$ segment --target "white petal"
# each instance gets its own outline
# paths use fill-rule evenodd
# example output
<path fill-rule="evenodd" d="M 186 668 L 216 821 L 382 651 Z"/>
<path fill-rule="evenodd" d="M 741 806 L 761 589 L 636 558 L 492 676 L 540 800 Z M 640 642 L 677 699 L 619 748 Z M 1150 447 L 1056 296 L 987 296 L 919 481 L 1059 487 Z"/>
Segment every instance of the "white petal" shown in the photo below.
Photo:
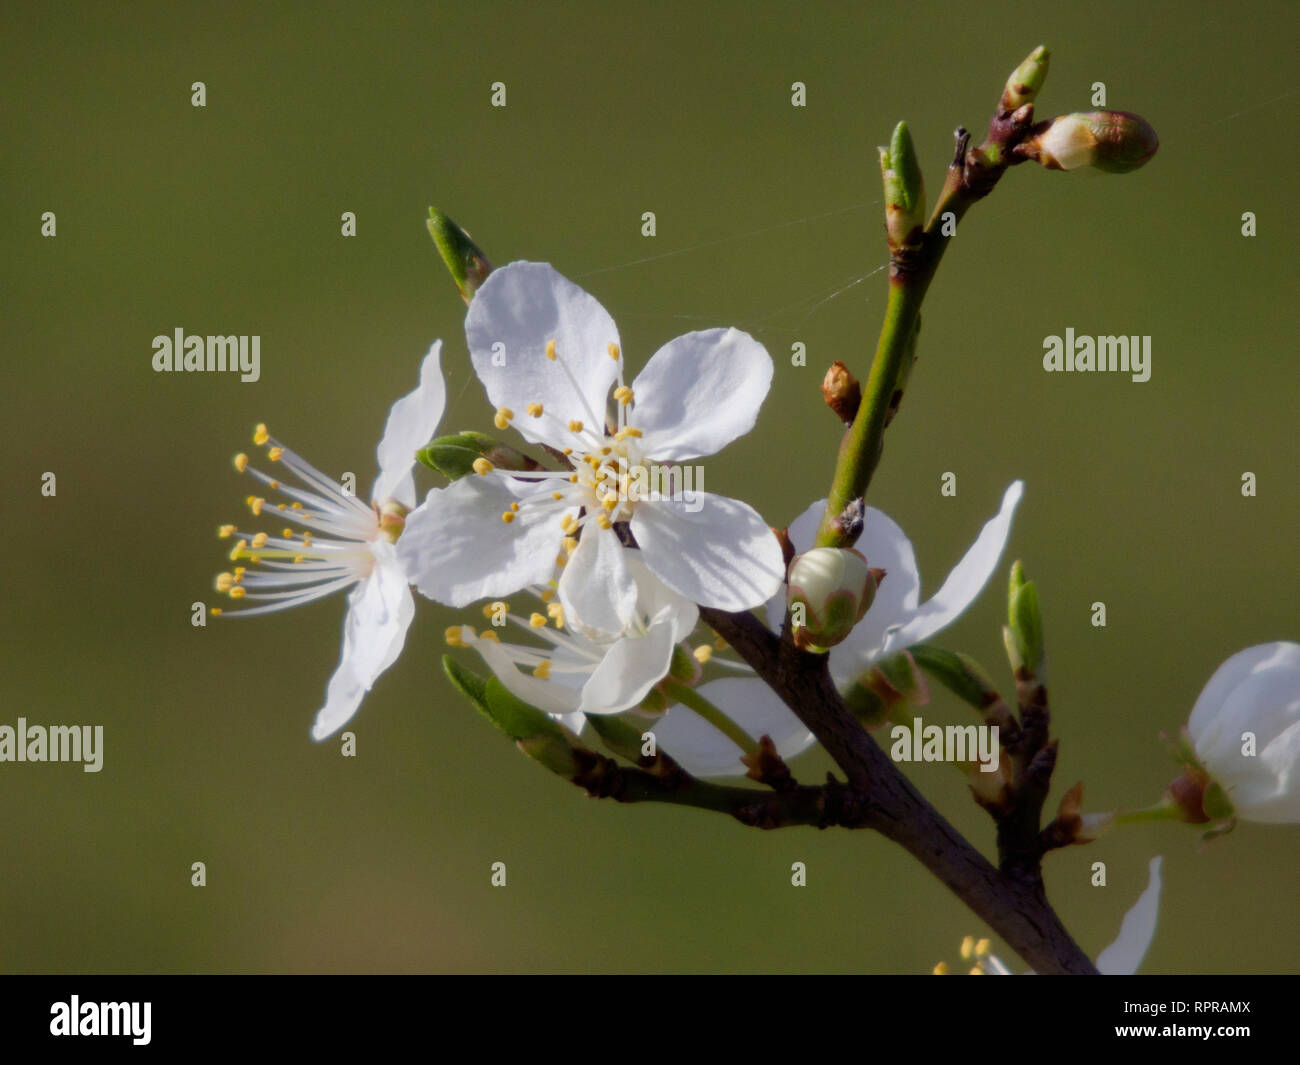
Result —
<path fill-rule="evenodd" d="M 466 334 L 473 365 L 494 407 L 511 409 L 516 415 L 513 425 L 526 439 L 562 448 L 570 442 L 564 425 L 576 418 L 599 432 L 603 428 L 607 394 L 617 376 L 619 363 L 610 357 L 607 347 L 620 341 L 612 318 L 594 298 L 545 263 L 516 262 L 493 271 L 472 300 L 466 318 Z M 532 402 L 541 402 L 547 413 L 559 419 L 527 417 L 525 410 Z M 562 364 L 546 358 L 546 346 L 553 339 Z"/>
<path fill-rule="evenodd" d="M 694 332 L 681 336 L 658 350 L 632 384 L 635 398 L 629 423 L 641 430 L 643 453 L 661 462 L 676 461 L 713 454 L 752 429 L 773 377 L 773 362 L 763 346 L 746 333 L 730 328 Z"/>
<path fill-rule="evenodd" d="M 638 503 L 630 524 L 646 565 L 671 589 L 696 603 L 729 611 L 747 610 L 761 605 L 779 589 L 785 576 L 781 547 L 763 519 L 747 504 L 708 492 L 697 492 L 693 501 L 671 500 Z"/>
<path fill-rule="evenodd" d="M 626 635 L 612 644 L 584 687 L 580 709 L 586 713 L 607 714 L 618 713 L 638 705 L 654 685 L 668 673 L 674 646 L 671 622 L 654 625 L 645 635 Z"/>
<path fill-rule="evenodd" d="M 414 603 L 405 578 L 397 563 L 393 545 L 381 541 L 371 546 L 377 556 L 377 563 L 370 577 L 358 584 L 350 594 L 340 663 L 330 683 L 325 706 L 319 711 L 312 730 L 313 739 L 321 740 L 337 731 L 354 715 L 364 694 L 400 654 L 414 611 Z"/>
<path fill-rule="evenodd" d="M 1005 491 L 999 513 L 985 524 L 975 542 L 947 578 L 937 593 L 907 619 L 901 629 L 886 639 L 886 652 L 892 653 L 924 641 L 950 624 L 967 609 L 978 596 L 997 567 L 1009 536 L 1012 518 L 1023 493 L 1023 482 L 1015 481 Z"/>
<path fill-rule="evenodd" d="M 1119 934 L 1115 941 L 1098 955 L 1096 966 L 1102 975 L 1134 975 L 1147 952 L 1154 935 L 1158 916 L 1161 886 L 1161 857 L 1153 857 L 1149 865 L 1149 883 L 1137 901 L 1124 917 Z"/>
<path fill-rule="evenodd" d="M 602 529 L 594 522 L 588 522 L 584 527 L 577 547 L 565 566 L 558 585 L 559 599 L 571 624 L 580 631 L 605 633 L 614 639 L 632 620 L 636 609 L 637 587 L 624 559 L 624 550 L 615 531 Z"/>
<path fill-rule="evenodd" d="M 1261 669 L 1280 667 L 1300 668 L 1300 645 L 1288 642 L 1274 642 L 1248 648 L 1231 656 L 1219 666 L 1197 699 L 1188 722 L 1188 732 L 1197 744 L 1207 733 L 1220 713 L 1230 694 L 1252 674 Z"/>
<path fill-rule="evenodd" d="M 465 476 L 445 488 L 431 490 L 423 504 L 408 515 L 398 545 L 398 556 L 409 578 L 424 595 L 456 608 L 486 597 L 510 595 L 529 585 L 545 583 L 551 576 L 564 533 L 560 523 L 565 513 L 576 516 L 576 509 L 541 512 L 525 505 L 510 524 L 501 520 L 517 492 L 527 494 L 533 489 L 509 477 L 494 474 Z"/>
<path fill-rule="evenodd" d="M 673 643 L 681 642 L 694 630 L 698 622 L 698 608 L 695 604 L 672 590 L 653 574 L 645 564 L 639 551 L 628 550 L 625 556 L 629 569 L 636 583 L 637 593 L 637 612 L 641 617 L 657 622 L 666 622 L 670 626 Z"/>
<path fill-rule="evenodd" d="M 567 715 L 576 712 L 580 698 L 579 682 L 586 679 L 584 674 L 552 673 L 552 679 L 543 680 L 519 669 L 499 643 L 488 639 L 476 639 L 472 645 L 506 689 L 523 701 L 547 713 Z"/>
<path fill-rule="evenodd" d="M 380 471 L 370 498 L 380 503 L 392 498 L 408 508 L 415 505 L 414 483 L 411 473 L 417 451 L 433 437 L 444 410 L 446 397 L 445 384 L 440 368 L 441 339 L 434 342 L 421 364 L 419 384 L 416 389 L 396 402 L 390 411 L 383 436 L 377 448 L 377 458 Z"/>
<path fill-rule="evenodd" d="M 783 758 L 791 758 L 812 744 L 814 739 L 810 732 L 766 684 L 755 678 L 723 678 L 706 683 L 698 689 L 699 694 L 717 707 L 755 741 L 765 734 L 769 735 Z M 652 726 L 657 745 L 696 776 L 743 776 L 747 771 L 740 761 L 741 751 L 731 740 L 687 707 L 677 704 Z"/>

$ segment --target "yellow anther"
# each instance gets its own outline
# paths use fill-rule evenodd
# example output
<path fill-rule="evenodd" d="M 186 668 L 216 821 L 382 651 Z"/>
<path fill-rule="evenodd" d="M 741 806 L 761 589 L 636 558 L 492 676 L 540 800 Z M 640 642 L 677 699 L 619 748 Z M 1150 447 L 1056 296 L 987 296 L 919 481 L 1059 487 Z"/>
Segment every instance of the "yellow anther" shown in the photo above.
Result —
<path fill-rule="evenodd" d="M 555 559 L 555 565 L 562 567 L 566 565 L 568 560 L 564 555 L 557 555 Z"/>
<path fill-rule="evenodd" d="M 286 527 L 282 531 L 282 536 L 287 539 L 292 539 L 295 531 L 291 528 Z"/>
<path fill-rule="evenodd" d="M 259 423 L 256 427 L 253 436 L 253 442 L 259 446 L 266 444 L 269 439 L 269 434 L 265 424 Z"/>
<path fill-rule="evenodd" d="M 626 427 L 615 432 L 615 439 L 620 442 L 628 438 L 639 438 L 643 435 L 641 430 L 631 427 Z"/>
<path fill-rule="evenodd" d="M 278 461 L 283 456 L 284 448 L 280 446 L 273 446 L 268 449 L 268 459 L 273 462 Z"/>
<path fill-rule="evenodd" d="M 568 479 L 570 483 L 574 483 L 574 484 L 578 483 L 578 475 L 575 473 L 570 475 Z"/>
<path fill-rule="evenodd" d="M 601 507 L 607 512 L 611 512 L 618 506 L 618 499 L 616 495 L 609 495 L 602 500 Z"/>
<path fill-rule="evenodd" d="M 218 538 L 228 538 L 233 534 L 236 529 L 236 526 L 232 524 L 227 524 L 219 527 L 218 532 Z"/>
<path fill-rule="evenodd" d="M 977 965 L 969 971 L 968 975 L 987 975 L 981 967 Z"/>
<path fill-rule="evenodd" d="M 556 597 L 556 591 L 550 588 L 543 588 L 539 594 L 540 600 L 544 603 L 551 603 Z"/>
<path fill-rule="evenodd" d="M 566 537 L 562 542 L 562 546 L 565 552 L 570 556 L 577 549 L 578 543 L 578 539 L 571 537 Z"/>
<path fill-rule="evenodd" d="M 507 511 L 502 514 L 502 521 L 508 524 L 514 521 L 515 515 L 513 511 Z"/>
<path fill-rule="evenodd" d="M 213 616 L 220 616 L 222 613 L 222 609 L 213 607 L 209 612 Z"/>
<path fill-rule="evenodd" d="M 497 409 L 494 418 L 494 424 L 498 430 L 505 430 L 514 416 L 514 412 L 508 408 L 503 407 Z"/>
<path fill-rule="evenodd" d="M 229 557 L 233 561 L 237 560 L 242 557 L 247 546 L 247 540 L 240 539 L 230 553 Z"/>
<path fill-rule="evenodd" d="M 288 504 L 282 502 L 276 505 L 277 509 L 282 511 L 288 508 Z"/>
<path fill-rule="evenodd" d="M 949 974 L 949 967 L 946 962 L 940 961 L 932 970 L 932 975 L 945 975 Z"/>
<path fill-rule="evenodd" d="M 510 504 L 510 508 L 512 512 L 518 513 L 520 509 L 519 503 L 517 501 Z"/>
<path fill-rule="evenodd" d="M 553 499 L 558 501 L 563 499 L 563 493 L 556 491 L 551 494 Z"/>
<path fill-rule="evenodd" d="M 960 955 L 963 960 L 969 960 L 973 956 L 975 944 L 975 940 L 973 936 L 968 935 L 963 938 L 960 949 Z"/>
<path fill-rule="evenodd" d="M 242 452 L 235 455 L 233 459 L 233 463 L 237 471 L 241 473 L 246 471 L 248 463 L 248 456 Z"/>
<path fill-rule="evenodd" d="M 610 341 L 607 346 L 607 351 L 609 355 L 613 360 L 618 361 L 620 357 L 620 351 L 618 345 Z"/>
<path fill-rule="evenodd" d="M 278 480 L 272 480 L 268 482 L 268 486 L 271 490 L 276 491 L 280 490 L 281 485 Z"/>
<path fill-rule="evenodd" d="M 560 629 L 564 624 L 564 611 L 562 605 L 558 602 L 550 602 L 547 607 L 547 615 L 555 622 L 555 626 Z"/>
<path fill-rule="evenodd" d="M 542 628 L 546 626 L 547 620 L 545 616 L 539 613 L 535 612 L 530 615 L 529 622 L 530 626 L 536 628 Z"/>
<path fill-rule="evenodd" d="M 302 564 L 305 560 L 305 555 L 297 555 L 292 559 L 293 563 L 298 564 Z"/>
<path fill-rule="evenodd" d="M 445 641 L 448 646 L 455 647 L 461 647 L 465 646 L 462 636 L 461 626 L 451 626 L 446 629 L 444 635 Z"/>
<path fill-rule="evenodd" d="M 584 425 L 582 421 L 574 419 L 568 423 L 568 428 L 571 432 L 580 433 L 584 431 Z"/>
<path fill-rule="evenodd" d="M 551 673 L 551 664 L 550 660 L 543 660 L 533 671 L 533 676 L 544 680 L 549 678 Z"/>
<path fill-rule="evenodd" d="M 240 581 L 246 572 L 246 567 L 241 566 L 233 567 L 233 576 L 236 583 Z"/>
<path fill-rule="evenodd" d="M 987 938 L 982 938 L 976 942 L 974 950 L 976 957 L 982 957 L 988 954 L 990 950 L 990 940 Z"/>
<path fill-rule="evenodd" d="M 494 468 L 493 464 L 485 458 L 479 457 L 473 461 L 472 467 L 475 473 L 481 475 L 485 475 L 491 472 Z"/>
<path fill-rule="evenodd" d="M 602 447 L 600 452 L 602 456 L 607 456 L 611 454 L 613 449 L 608 446 Z"/>
<path fill-rule="evenodd" d="M 303 509 L 303 505 L 299 502 L 294 501 L 290 505 L 291 509 L 300 511 Z"/>
<path fill-rule="evenodd" d="M 634 399 L 634 394 L 632 388 L 625 385 L 620 385 L 614 392 L 614 397 L 620 404 L 625 405 L 631 403 Z"/>
<path fill-rule="evenodd" d="M 539 402 L 532 402 L 525 408 L 528 415 L 534 418 L 539 418 L 544 412 L 543 404 Z"/>
<path fill-rule="evenodd" d="M 711 659 L 713 655 L 713 648 L 707 645 L 700 645 L 694 649 L 693 654 L 696 660 L 702 665 L 708 663 Z"/>
<path fill-rule="evenodd" d="M 217 575 L 215 582 L 215 589 L 220 593 L 228 592 L 234 584 L 233 574 L 227 573 L 221 573 Z"/>
<path fill-rule="evenodd" d="M 720 651 L 726 650 L 729 645 L 725 639 L 720 636 L 716 636 L 713 642 L 714 649 Z"/>
<path fill-rule="evenodd" d="M 572 533 L 577 527 L 577 520 L 570 514 L 565 514 L 561 523 L 562 530 L 566 533 Z"/>
<path fill-rule="evenodd" d="M 251 544 L 253 548 L 258 549 L 265 547 L 270 537 L 264 532 L 259 532 L 254 536 Z"/>
<path fill-rule="evenodd" d="M 230 588 L 228 593 L 232 599 L 241 599 L 247 594 L 246 589 L 241 586 L 235 585 Z"/>
<path fill-rule="evenodd" d="M 601 529 L 608 530 L 612 528 L 612 523 L 607 515 L 602 513 L 597 516 L 597 522 Z"/>
<path fill-rule="evenodd" d="M 562 450 L 562 454 L 567 456 L 573 454 L 574 449 L 570 447 L 567 447 Z"/>
<path fill-rule="evenodd" d="M 262 562 L 262 557 L 252 553 L 249 557 L 249 561 L 255 564 Z"/>
<path fill-rule="evenodd" d="M 552 339 L 547 341 L 545 352 L 546 356 L 549 360 L 553 361 L 557 360 L 556 339 Z"/>
<path fill-rule="evenodd" d="M 311 532 L 307 532 L 303 534 L 303 546 L 309 546 L 313 543 L 312 536 Z"/>
<path fill-rule="evenodd" d="M 488 640 L 495 642 L 500 643 L 500 639 L 496 632 L 486 628 L 483 633 L 478 637 L 481 639 Z"/>

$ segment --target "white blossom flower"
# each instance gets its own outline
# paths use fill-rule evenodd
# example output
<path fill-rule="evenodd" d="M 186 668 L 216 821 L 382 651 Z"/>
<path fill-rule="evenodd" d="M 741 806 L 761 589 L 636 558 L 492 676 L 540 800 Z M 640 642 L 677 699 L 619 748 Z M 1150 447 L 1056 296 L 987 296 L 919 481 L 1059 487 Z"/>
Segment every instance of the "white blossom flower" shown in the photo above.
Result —
<path fill-rule="evenodd" d="M 1023 482 L 1015 481 L 1005 491 L 999 513 L 990 520 L 932 598 L 920 604 L 920 579 L 912 544 L 894 520 L 875 508 L 867 508 L 863 532 L 855 547 L 871 566 L 886 570 L 868 612 L 843 641 L 829 651 L 829 667 L 834 682 L 843 691 L 878 659 L 926 640 L 960 616 L 978 596 L 996 568 L 1005 547 L 1014 513 L 1023 493 Z M 815 742 L 811 733 L 767 685 L 753 676 L 712 680 L 699 690 L 755 740 L 766 732 L 783 757 L 791 757 Z M 655 729 L 660 745 L 691 772 L 704 776 L 735 775 L 741 772 L 740 750 L 730 739 L 684 707 L 674 705 Z M 796 551 L 811 547 L 826 504 L 823 500 L 810 506 L 787 530 Z M 767 605 L 769 625 L 779 629 L 786 609 L 785 595 L 774 596 Z"/>
<path fill-rule="evenodd" d="M 377 452 L 379 471 L 367 504 L 270 436 L 264 425 L 258 425 L 253 442 L 266 448 L 267 459 L 287 470 L 299 483 L 293 486 L 250 466 L 247 454 L 235 455 L 235 466 L 287 500 L 277 503 L 255 494 L 246 500 L 254 516 L 273 516 L 290 524 L 277 536 L 240 530 L 234 525 L 222 525 L 218 535 L 238 540 L 229 557 L 239 565 L 217 577 L 216 589 L 243 603 L 259 603 L 246 609 L 211 613 L 229 617 L 246 617 L 288 609 L 350 587 L 340 662 L 329 683 L 326 698 L 311 731 L 318 742 L 337 731 L 355 714 L 365 693 L 400 654 L 415 605 L 395 547 L 406 515 L 416 502 L 412 470 L 417 449 L 427 443 L 442 416 L 446 391 L 439 363 L 441 342 L 435 342 L 421 364 L 419 387 L 392 406 Z"/>
<path fill-rule="evenodd" d="M 774 372 L 764 347 L 743 332 L 728 328 L 689 333 L 662 347 L 628 387 L 615 324 L 597 301 L 546 264 L 517 262 L 493 272 L 471 301 L 465 327 L 473 365 L 495 409 L 498 429 L 513 424 L 526 439 L 563 455 L 564 470 L 519 472 L 494 469 L 486 459 L 476 465 L 478 473 L 436 490 L 409 517 L 399 551 L 421 593 L 455 607 L 545 582 L 563 548 L 559 598 L 567 614 L 603 631 L 621 631 L 636 615 L 637 585 L 626 563 L 617 527 L 626 523 L 649 569 L 667 586 L 690 601 L 731 611 L 759 606 L 780 587 L 784 569 L 780 547 L 764 520 L 746 504 L 701 490 L 699 469 L 679 466 L 684 461 L 713 453 L 752 428 Z M 612 387 L 617 413 L 612 427 L 606 423 L 607 397 Z"/>
<path fill-rule="evenodd" d="M 1201 765 L 1223 789 L 1237 816 L 1246 820 L 1271 823 L 1300 823 L 1300 643 L 1276 642 L 1248 648 L 1230 657 L 1218 668 L 1197 699 L 1186 729 Z"/>
<path fill-rule="evenodd" d="M 546 612 L 535 611 L 528 618 L 510 613 L 506 602 L 489 603 L 483 610 L 489 621 L 500 619 L 526 631 L 547 646 L 505 642 L 491 624 L 480 632 L 470 626 L 453 626 L 446 633 L 450 645 L 473 647 L 507 689 L 524 701 L 560 719 L 575 732 L 581 732 L 584 714 L 615 714 L 637 707 L 650 691 L 668 673 L 675 646 L 693 631 L 698 618 L 698 608 L 656 579 L 635 551 L 628 550 L 625 564 L 635 582 L 637 596 L 633 618 L 620 632 L 607 632 L 587 626 L 567 616 L 554 591 L 555 580 L 535 592 Z"/>

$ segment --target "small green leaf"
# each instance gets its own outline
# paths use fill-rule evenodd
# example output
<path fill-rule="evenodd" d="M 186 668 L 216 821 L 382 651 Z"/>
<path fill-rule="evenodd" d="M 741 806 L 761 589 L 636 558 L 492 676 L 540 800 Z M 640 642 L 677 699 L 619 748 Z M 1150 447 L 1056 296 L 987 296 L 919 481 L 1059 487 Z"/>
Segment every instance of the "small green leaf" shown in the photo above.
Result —
<path fill-rule="evenodd" d="M 517 698 L 494 675 L 485 680 L 464 667 L 448 654 L 443 657 L 443 669 L 455 687 L 490 721 L 514 741 L 520 750 L 552 771 L 571 779 L 578 770 L 572 746 L 564 729 L 545 713 Z"/>
<path fill-rule="evenodd" d="M 540 465 L 534 460 L 507 445 L 501 443 L 482 433 L 467 431 L 440 437 L 433 440 L 417 453 L 418 460 L 454 481 L 475 471 L 474 463 L 480 459 L 485 459 L 494 467 L 518 471 L 539 469 Z"/>
<path fill-rule="evenodd" d="M 998 699 L 999 695 L 991 678 L 971 657 L 929 645 L 914 645 L 910 651 L 918 666 L 963 701 L 977 710 L 983 710 Z"/>

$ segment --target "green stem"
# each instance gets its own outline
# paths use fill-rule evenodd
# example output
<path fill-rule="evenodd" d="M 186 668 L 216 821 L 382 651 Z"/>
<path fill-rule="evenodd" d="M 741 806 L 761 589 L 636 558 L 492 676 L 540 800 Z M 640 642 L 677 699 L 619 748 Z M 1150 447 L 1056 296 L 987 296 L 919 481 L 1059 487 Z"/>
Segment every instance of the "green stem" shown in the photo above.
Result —
<path fill-rule="evenodd" d="M 1161 802 L 1149 807 L 1131 811 L 1118 811 L 1113 820 L 1113 825 L 1132 824 L 1168 820 L 1182 820 L 1182 813 L 1176 805 Z"/>
<path fill-rule="evenodd" d="M 662 681 L 660 686 L 666 695 L 686 706 L 729 738 L 746 754 L 756 754 L 759 749 L 758 743 L 717 707 L 702 696 L 693 688 L 683 682 L 670 677 Z"/>
<path fill-rule="evenodd" d="M 864 496 L 881 455 L 886 418 L 924 298 L 952 235 L 950 231 L 974 202 L 988 192 L 973 192 L 964 181 L 964 135 L 959 141 L 959 157 L 948 170 L 948 177 L 918 245 L 895 250 L 891 255 L 889 292 L 884 321 L 858 413 L 841 446 L 826 509 L 817 538 L 817 546 L 850 547 L 855 537 L 831 524 L 853 500 Z"/>

